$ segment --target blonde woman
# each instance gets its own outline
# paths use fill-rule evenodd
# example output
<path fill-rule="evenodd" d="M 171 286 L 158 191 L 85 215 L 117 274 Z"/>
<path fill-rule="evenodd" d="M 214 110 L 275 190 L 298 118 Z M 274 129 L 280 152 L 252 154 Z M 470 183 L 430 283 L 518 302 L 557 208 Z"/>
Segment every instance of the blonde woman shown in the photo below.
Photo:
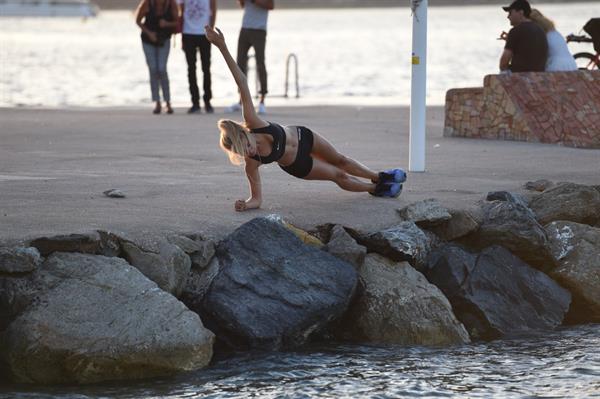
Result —
<path fill-rule="evenodd" d="M 547 71 L 572 71 L 577 70 L 577 66 L 573 57 L 569 51 L 565 40 L 561 34 L 556 30 L 554 22 L 546 17 L 537 9 L 532 9 L 530 15 L 530 19 L 541 27 L 546 34 L 548 45 L 548 56 L 545 69 Z"/>
<path fill-rule="evenodd" d="M 402 189 L 402 184 L 406 179 L 406 174 L 400 168 L 377 173 L 354 160 L 341 154 L 326 140 L 318 134 L 303 126 L 284 126 L 263 120 L 256 113 L 246 78 L 228 50 L 223 33 L 218 29 L 206 26 L 207 39 L 220 50 L 231 72 L 240 92 L 244 122 L 240 123 L 230 120 L 219 120 L 218 125 L 221 134 L 220 145 L 227 153 L 232 163 L 238 164 L 245 163 L 245 171 L 250 185 L 250 198 L 236 201 L 234 206 L 236 211 L 244 211 L 255 208 L 259 208 L 262 202 L 261 181 L 258 169 L 262 164 L 277 162 L 284 171 L 296 177 L 309 180 L 328 180 L 334 182 L 344 190 L 356 192 L 368 192 L 373 195 L 383 197 L 397 197 Z M 369 179 L 365 181 L 358 178 Z"/>

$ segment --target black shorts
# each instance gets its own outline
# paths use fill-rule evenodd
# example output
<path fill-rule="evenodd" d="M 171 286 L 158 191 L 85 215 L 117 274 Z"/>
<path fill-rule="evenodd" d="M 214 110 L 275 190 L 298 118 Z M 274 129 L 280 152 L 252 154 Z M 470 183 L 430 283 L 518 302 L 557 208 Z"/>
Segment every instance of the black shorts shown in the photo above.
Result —
<path fill-rule="evenodd" d="M 289 174 L 299 178 L 303 178 L 307 176 L 312 169 L 313 164 L 313 160 L 310 155 L 312 150 L 314 139 L 313 132 L 308 128 L 301 126 L 297 126 L 296 128 L 298 136 L 298 145 L 297 156 L 293 163 L 287 166 L 280 166 L 283 170 Z"/>

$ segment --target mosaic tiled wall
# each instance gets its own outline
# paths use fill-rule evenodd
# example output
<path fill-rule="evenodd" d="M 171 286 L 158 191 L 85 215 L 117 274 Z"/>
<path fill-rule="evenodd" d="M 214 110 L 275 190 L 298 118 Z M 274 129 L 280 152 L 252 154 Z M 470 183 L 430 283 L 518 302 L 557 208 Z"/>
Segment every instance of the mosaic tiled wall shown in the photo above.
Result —
<path fill-rule="evenodd" d="M 562 144 L 575 147 L 600 148 L 600 71 L 575 71 L 573 72 L 519 73 L 509 75 L 489 75 L 485 77 L 483 88 L 450 89 L 446 95 L 445 122 L 444 136 L 514 140 Z"/>

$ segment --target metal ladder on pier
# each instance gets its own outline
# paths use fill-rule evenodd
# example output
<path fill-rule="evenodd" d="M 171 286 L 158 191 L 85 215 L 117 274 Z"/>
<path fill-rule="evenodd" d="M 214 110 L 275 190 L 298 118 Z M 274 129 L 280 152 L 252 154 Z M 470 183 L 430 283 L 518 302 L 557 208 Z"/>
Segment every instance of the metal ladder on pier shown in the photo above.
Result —
<path fill-rule="evenodd" d="M 289 93 L 290 67 L 290 63 L 293 62 L 294 70 L 295 98 L 300 98 L 299 81 L 299 64 L 297 55 L 293 53 L 289 53 L 286 58 L 285 80 L 284 83 L 284 94 L 278 96 L 280 97 L 289 98 L 288 91 Z M 254 54 L 250 54 L 248 59 L 254 59 L 254 68 L 251 68 L 250 63 L 248 66 L 248 76 L 251 70 L 253 70 L 255 75 L 255 98 L 260 98 L 259 91 L 260 85 L 259 78 L 256 66 L 256 60 Z M 278 97 L 276 94 L 272 97 Z"/>

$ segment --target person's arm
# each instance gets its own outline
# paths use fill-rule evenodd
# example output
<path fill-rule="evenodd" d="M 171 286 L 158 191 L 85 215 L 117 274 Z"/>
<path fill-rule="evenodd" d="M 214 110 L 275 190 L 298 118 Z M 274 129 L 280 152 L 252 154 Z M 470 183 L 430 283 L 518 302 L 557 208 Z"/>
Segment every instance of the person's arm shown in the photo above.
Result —
<path fill-rule="evenodd" d="M 505 48 L 500 58 L 499 67 L 501 72 L 502 71 L 508 70 L 510 66 L 510 62 L 512 58 L 513 54 L 512 50 Z"/>
<path fill-rule="evenodd" d="M 223 33 L 217 27 L 216 30 L 209 26 L 205 27 L 207 39 L 220 50 L 233 77 L 238 87 L 242 104 L 242 114 L 248 128 L 256 128 L 268 126 L 268 123 L 262 119 L 256 114 L 246 77 L 240 69 L 227 48 Z"/>
<path fill-rule="evenodd" d="M 216 22 L 217 8 L 217 1 L 215 0 L 210 0 L 210 6 L 211 12 L 210 25 L 213 29 L 214 27 Z"/>
<path fill-rule="evenodd" d="M 255 4 L 260 7 L 268 10 L 272 10 L 274 7 L 274 0 L 249 0 L 251 1 Z"/>
<path fill-rule="evenodd" d="M 244 8 L 245 2 L 244 0 L 238 0 L 238 3 L 241 8 Z"/>
<path fill-rule="evenodd" d="M 260 207 L 262 202 L 262 195 L 260 175 L 258 169 L 261 164 L 254 159 L 246 157 L 245 160 L 245 170 L 250 189 L 250 197 L 246 200 L 239 200 L 235 202 L 235 211 L 245 211 L 251 209 L 255 209 Z"/>
<path fill-rule="evenodd" d="M 142 22 L 144 18 L 148 11 L 148 0 L 141 0 L 136 10 L 136 23 L 140 28 L 148 37 L 151 41 L 156 42 L 157 40 L 156 33 L 150 30 L 144 26 Z"/>

